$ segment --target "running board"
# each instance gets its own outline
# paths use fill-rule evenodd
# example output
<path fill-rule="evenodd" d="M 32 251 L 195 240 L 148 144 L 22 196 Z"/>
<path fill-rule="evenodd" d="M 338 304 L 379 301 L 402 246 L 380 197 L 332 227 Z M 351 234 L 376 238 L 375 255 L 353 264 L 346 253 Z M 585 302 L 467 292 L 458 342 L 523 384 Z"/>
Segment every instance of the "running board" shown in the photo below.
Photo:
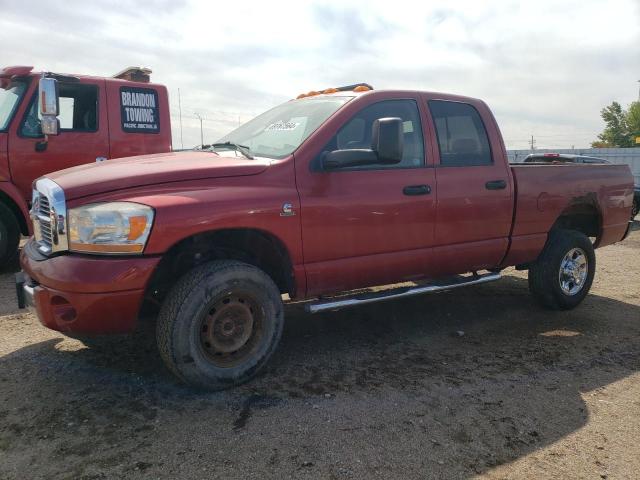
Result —
<path fill-rule="evenodd" d="M 488 273 L 483 275 L 461 276 L 456 276 L 447 283 L 434 283 L 412 287 L 402 287 L 379 292 L 374 292 L 362 294 L 342 299 L 323 301 L 307 304 L 304 309 L 309 313 L 316 313 L 331 310 L 336 310 L 348 307 L 357 306 L 377 302 L 448 290 L 461 287 L 474 285 L 498 280 L 502 277 L 500 273 Z"/>

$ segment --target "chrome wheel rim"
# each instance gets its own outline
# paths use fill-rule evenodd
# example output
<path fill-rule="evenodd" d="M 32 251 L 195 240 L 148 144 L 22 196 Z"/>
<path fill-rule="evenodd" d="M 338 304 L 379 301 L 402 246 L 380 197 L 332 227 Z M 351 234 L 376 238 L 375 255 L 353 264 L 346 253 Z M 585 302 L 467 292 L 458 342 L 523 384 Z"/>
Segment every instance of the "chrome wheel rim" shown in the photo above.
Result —
<path fill-rule="evenodd" d="M 566 253 L 561 262 L 559 272 L 559 281 L 561 290 L 567 295 L 575 295 L 583 289 L 588 273 L 588 259 L 585 251 L 580 248 L 574 248 Z"/>

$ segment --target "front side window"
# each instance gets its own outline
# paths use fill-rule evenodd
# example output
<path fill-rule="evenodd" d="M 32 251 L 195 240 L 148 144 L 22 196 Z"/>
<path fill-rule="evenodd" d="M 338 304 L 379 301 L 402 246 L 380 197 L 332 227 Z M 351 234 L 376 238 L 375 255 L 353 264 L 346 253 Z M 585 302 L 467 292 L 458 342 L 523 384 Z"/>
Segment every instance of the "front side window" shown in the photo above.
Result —
<path fill-rule="evenodd" d="M 436 130 L 440 154 L 440 166 L 476 166 L 489 165 L 493 164 L 489 140 L 483 123 L 477 110 L 471 105 L 459 102 L 435 100 L 430 100 L 428 103 Z"/>
<path fill-rule="evenodd" d="M 273 158 L 284 158 L 294 151 L 327 119 L 353 97 L 346 96 L 315 97 L 289 101 L 270 110 L 256 117 L 220 139 L 215 143 L 222 143 L 229 142 L 248 147 L 251 155 Z"/>
<path fill-rule="evenodd" d="M 59 113 L 60 129 L 64 131 L 85 132 L 95 132 L 98 128 L 98 88 L 92 85 L 76 84 L 59 84 Z M 42 134 L 40 122 L 41 117 L 37 97 L 35 95 L 31 102 L 30 107 L 21 127 L 21 135 L 28 137 L 40 137 Z"/>
<path fill-rule="evenodd" d="M 360 170 L 402 168 L 414 168 L 423 166 L 425 158 L 422 128 L 418 107 L 415 100 L 386 100 L 365 107 L 343 126 L 325 148 L 324 151 L 359 149 L 372 149 L 372 129 L 374 121 L 381 118 L 394 117 L 402 119 L 404 136 L 402 161 L 397 164 L 379 164 L 345 168 L 341 170 Z"/>
<path fill-rule="evenodd" d="M 4 79 L 0 79 L 0 131 L 5 131 L 8 127 L 12 117 L 20 102 L 27 88 L 28 84 L 27 82 L 22 80 L 12 81 Z"/>

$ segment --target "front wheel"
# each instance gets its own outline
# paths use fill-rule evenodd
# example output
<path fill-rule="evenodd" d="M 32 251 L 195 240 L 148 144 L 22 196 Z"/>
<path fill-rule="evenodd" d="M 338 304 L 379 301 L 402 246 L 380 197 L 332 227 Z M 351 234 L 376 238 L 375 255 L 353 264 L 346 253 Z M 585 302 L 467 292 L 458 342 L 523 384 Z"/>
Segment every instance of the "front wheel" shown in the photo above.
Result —
<path fill-rule="evenodd" d="M 569 230 L 556 230 L 550 233 L 546 246 L 540 256 L 529 269 L 529 288 L 535 299 L 545 307 L 557 310 L 567 310 L 576 307 L 585 297 L 588 293 L 594 278 L 596 264 L 594 249 L 590 239 L 580 232 Z"/>
<path fill-rule="evenodd" d="M 254 266 L 240 262 L 224 260 L 203 264 L 185 275 L 172 289 L 161 310 L 158 320 L 156 335 L 160 354 L 168 368 L 187 384 L 210 390 L 220 390 L 245 382 L 257 374 L 266 363 L 278 344 L 282 332 L 284 320 L 283 305 L 278 287 L 266 273 Z"/>

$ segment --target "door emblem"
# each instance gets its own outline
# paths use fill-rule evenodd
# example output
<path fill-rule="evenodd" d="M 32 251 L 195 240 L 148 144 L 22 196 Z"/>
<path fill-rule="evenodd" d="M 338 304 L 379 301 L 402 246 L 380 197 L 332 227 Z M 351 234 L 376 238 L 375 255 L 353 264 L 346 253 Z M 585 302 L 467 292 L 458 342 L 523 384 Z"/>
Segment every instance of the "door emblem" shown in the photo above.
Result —
<path fill-rule="evenodd" d="M 280 214 L 280 216 L 284 217 L 291 216 L 295 216 L 295 212 L 293 210 L 293 205 L 290 203 L 284 203 L 282 206 L 282 210 Z"/>

